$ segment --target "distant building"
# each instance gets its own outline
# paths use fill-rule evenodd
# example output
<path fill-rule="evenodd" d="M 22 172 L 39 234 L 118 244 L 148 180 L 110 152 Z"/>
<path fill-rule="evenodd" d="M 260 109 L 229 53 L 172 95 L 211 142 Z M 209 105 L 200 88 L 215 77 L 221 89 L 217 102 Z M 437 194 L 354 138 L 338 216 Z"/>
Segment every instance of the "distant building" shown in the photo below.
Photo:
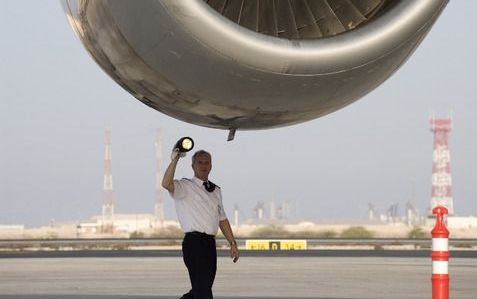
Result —
<path fill-rule="evenodd" d="M 0 225 L 0 230 L 5 231 L 15 231 L 24 230 L 25 228 L 25 226 L 23 225 Z"/>
<path fill-rule="evenodd" d="M 25 230 L 25 226 L 23 225 L 0 225 L 0 238 L 8 238 L 22 236 Z"/>
<path fill-rule="evenodd" d="M 447 227 L 450 229 L 473 229 L 477 228 L 477 217 L 469 216 L 471 217 L 460 217 L 448 216 L 447 219 Z"/>
<path fill-rule="evenodd" d="M 114 230 L 115 234 L 130 234 L 136 232 L 148 232 L 165 227 L 172 226 L 179 227 L 179 223 L 176 221 L 169 221 L 165 220 L 159 221 L 155 215 L 151 214 L 114 214 Z M 103 219 L 102 215 L 92 217 L 90 221 L 80 222 L 77 227 L 79 235 L 86 234 L 99 234 L 102 232 L 101 228 L 104 227 Z"/>

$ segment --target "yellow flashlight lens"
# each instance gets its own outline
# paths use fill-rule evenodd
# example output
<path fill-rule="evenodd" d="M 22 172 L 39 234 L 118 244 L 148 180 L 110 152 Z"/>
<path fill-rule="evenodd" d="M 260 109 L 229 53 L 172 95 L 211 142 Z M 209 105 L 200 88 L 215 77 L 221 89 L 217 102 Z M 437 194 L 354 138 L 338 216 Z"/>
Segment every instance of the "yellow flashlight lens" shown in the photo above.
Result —
<path fill-rule="evenodd" d="M 192 140 L 187 138 L 182 141 L 182 148 L 186 150 L 190 150 L 192 148 L 193 144 Z"/>

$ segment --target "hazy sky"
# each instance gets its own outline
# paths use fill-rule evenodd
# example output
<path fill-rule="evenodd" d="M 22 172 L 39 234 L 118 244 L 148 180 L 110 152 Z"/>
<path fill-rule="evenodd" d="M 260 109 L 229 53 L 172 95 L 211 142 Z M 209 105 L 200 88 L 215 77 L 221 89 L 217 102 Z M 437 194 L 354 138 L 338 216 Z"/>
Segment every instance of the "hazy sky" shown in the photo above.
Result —
<path fill-rule="evenodd" d="M 42 225 L 52 221 L 81 220 L 101 212 L 103 173 L 104 128 L 112 127 L 114 199 L 116 211 L 124 213 L 152 213 L 155 197 L 154 185 L 155 173 L 154 139 L 157 127 L 163 129 L 164 157 L 169 161 L 169 149 L 180 136 L 188 135 L 195 139 L 197 148 L 207 149 L 213 153 L 213 170 L 210 178 L 222 187 L 226 209 L 230 216 L 234 204 L 238 204 L 243 217 L 249 217 L 257 201 L 295 202 L 297 217 L 313 220 L 328 218 L 366 218 L 368 202 L 374 203 L 379 212 L 384 212 L 392 203 L 399 202 L 402 214 L 405 203 L 410 200 L 424 213 L 430 203 L 432 146 L 432 136 L 428 126 L 428 114 L 434 110 L 437 116 L 445 116 L 453 110 L 454 128 L 450 140 L 455 211 L 461 215 L 477 214 L 477 139 L 476 96 L 477 44 L 475 36 L 477 1 L 463 0 L 451 1 L 423 43 L 408 61 L 396 74 L 368 96 L 340 111 L 304 124 L 271 130 L 237 132 L 234 142 L 226 142 L 227 132 L 195 126 L 168 117 L 142 104 L 122 89 L 100 69 L 88 55 L 69 27 L 59 1 L 24 1 L 8 0 L 2 2 L 0 13 L 0 138 L 0 224 Z M 178 166 L 177 177 L 191 176 L 189 156 Z M 172 201 L 165 194 L 166 218 L 175 218 Z"/>

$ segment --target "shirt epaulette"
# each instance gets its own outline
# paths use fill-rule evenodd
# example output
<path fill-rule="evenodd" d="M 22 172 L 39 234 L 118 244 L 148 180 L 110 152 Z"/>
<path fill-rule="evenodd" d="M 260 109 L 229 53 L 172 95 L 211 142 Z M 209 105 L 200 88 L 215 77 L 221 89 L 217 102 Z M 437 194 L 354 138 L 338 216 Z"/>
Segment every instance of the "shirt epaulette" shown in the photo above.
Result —
<path fill-rule="evenodd" d="M 192 180 L 188 178 L 182 178 L 182 179 L 192 182 Z"/>

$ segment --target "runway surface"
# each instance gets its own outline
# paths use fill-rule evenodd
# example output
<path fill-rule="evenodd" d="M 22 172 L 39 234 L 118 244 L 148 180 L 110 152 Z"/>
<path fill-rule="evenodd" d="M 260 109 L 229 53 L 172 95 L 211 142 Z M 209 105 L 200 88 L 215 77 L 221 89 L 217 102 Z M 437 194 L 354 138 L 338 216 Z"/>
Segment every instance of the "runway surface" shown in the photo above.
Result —
<path fill-rule="evenodd" d="M 228 257 L 219 257 L 218 262 L 218 271 L 214 287 L 214 294 L 216 299 L 254 298 L 258 299 L 285 298 L 346 299 L 414 299 L 431 298 L 431 263 L 428 257 L 269 257 L 243 256 L 236 265 Z M 146 299 L 153 298 L 160 299 L 177 298 L 189 288 L 187 272 L 180 257 L 98 257 L 66 258 L 12 258 L 0 259 L 0 299 Z M 453 258 L 450 263 L 451 283 L 451 298 L 475 299 L 477 292 L 477 258 Z"/>

